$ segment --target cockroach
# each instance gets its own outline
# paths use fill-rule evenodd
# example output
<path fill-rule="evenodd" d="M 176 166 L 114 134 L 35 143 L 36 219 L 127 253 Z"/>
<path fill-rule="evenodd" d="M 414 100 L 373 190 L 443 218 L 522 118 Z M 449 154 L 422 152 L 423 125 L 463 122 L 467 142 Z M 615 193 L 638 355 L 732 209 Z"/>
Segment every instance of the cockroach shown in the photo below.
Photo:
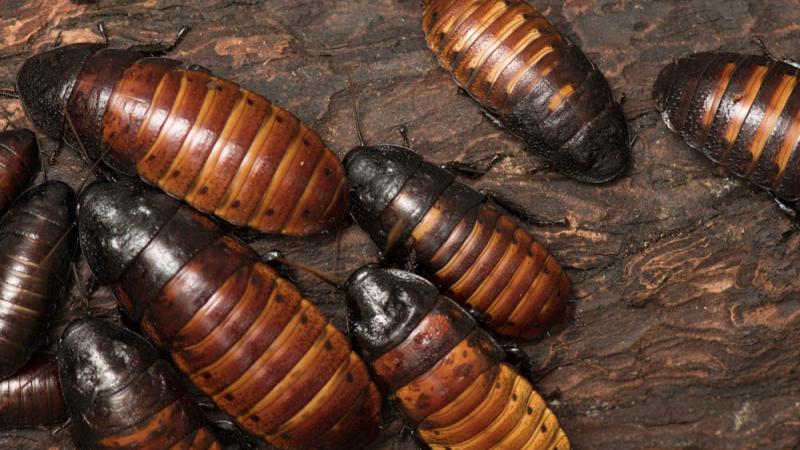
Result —
<path fill-rule="evenodd" d="M 568 277 L 554 257 L 513 219 L 489 202 L 485 195 L 456 180 L 453 174 L 443 168 L 426 161 L 411 149 L 396 145 L 362 146 L 352 149 L 345 157 L 344 164 L 352 186 L 352 214 L 358 224 L 369 233 L 383 255 L 418 265 L 425 275 L 450 297 L 481 314 L 489 327 L 504 336 L 534 338 L 542 334 L 566 310 L 566 301 L 570 290 Z"/>
<path fill-rule="evenodd" d="M 654 86 L 653 93 L 657 107 L 669 129 L 681 136 L 690 147 L 701 152 L 711 160 L 724 166 L 732 172 L 771 192 L 780 199 L 791 202 L 800 200 L 800 152 L 797 147 L 800 140 L 800 89 L 796 89 L 798 82 L 798 67 L 765 55 L 746 55 L 730 53 L 697 53 L 670 64 L 661 71 Z"/>
<path fill-rule="evenodd" d="M 621 174 L 627 165 L 630 152 L 629 132 L 621 105 L 615 101 L 606 78 L 577 46 L 561 33 L 541 14 L 526 2 L 518 0 L 424 0 L 422 26 L 427 43 L 442 67 L 450 73 L 461 87 L 482 106 L 489 117 L 522 139 L 529 150 L 546 158 L 560 173 L 586 183 L 603 183 Z"/>
<path fill-rule="evenodd" d="M 204 425 L 201 412 L 189 397 L 178 375 L 172 368 L 145 339 L 120 326 L 99 320 L 81 319 L 70 324 L 63 334 L 58 351 L 58 367 L 64 395 L 71 422 L 72 435 L 82 448 L 119 449 L 207 449 L 221 450 L 221 446 L 211 431 Z"/>
<path fill-rule="evenodd" d="M 33 359 L 17 373 L 11 377 L 0 381 L 0 427 L 7 428 L 14 428 L 31 427 L 55 424 L 62 422 L 66 419 L 66 415 L 58 373 L 58 367 L 55 358 L 40 356 Z"/>
<path fill-rule="evenodd" d="M 359 351 L 371 367 L 382 390 L 393 398 L 403 416 L 413 424 L 419 436 L 434 449 L 491 449 L 568 450 L 570 444 L 556 417 L 525 377 L 505 361 L 504 351 L 475 321 L 470 315 L 453 301 L 439 294 L 435 286 L 421 277 L 404 271 L 366 266 L 353 273 L 345 285 L 351 334 Z"/>
<path fill-rule="evenodd" d="M 0 211 L 4 211 L 11 203 L 26 187 L 33 178 L 39 166 L 39 148 L 35 135 L 28 129 L 15 129 L 0 132 Z"/>
<path fill-rule="evenodd" d="M 177 61 L 148 55 L 142 51 L 110 49 L 101 44 L 84 44 L 62 46 L 34 56 L 26 61 L 18 73 L 17 90 L 25 111 L 39 129 L 54 138 L 65 137 L 72 146 L 83 149 L 91 159 L 102 158 L 109 166 L 129 175 L 137 174 L 145 181 L 205 212 L 211 213 L 234 225 L 251 227 L 261 232 L 304 235 L 320 232 L 333 226 L 346 212 L 348 187 L 340 161 L 318 136 L 287 111 L 233 82 L 216 77 L 206 71 L 182 68 Z"/>
<path fill-rule="evenodd" d="M 8 377 L 24 366 L 34 352 L 44 342 L 46 330 L 54 310 L 66 292 L 70 273 L 70 265 L 75 252 L 76 238 L 75 221 L 76 195 L 68 185 L 57 181 L 50 181 L 33 187 L 24 192 L 11 206 L 0 222 L 0 378 Z"/>
<path fill-rule="evenodd" d="M 297 288 L 261 261 L 253 249 L 225 234 L 212 219 L 165 195 L 137 184 L 91 184 L 80 199 L 79 233 L 82 251 L 99 283 L 111 284 L 125 310 L 159 346 L 170 352 L 176 365 L 210 398 L 246 430 L 281 448 L 335 447 L 360 448 L 376 435 L 380 421 L 381 397 L 362 360 L 352 350 L 346 338 L 315 306 L 302 297 Z"/>

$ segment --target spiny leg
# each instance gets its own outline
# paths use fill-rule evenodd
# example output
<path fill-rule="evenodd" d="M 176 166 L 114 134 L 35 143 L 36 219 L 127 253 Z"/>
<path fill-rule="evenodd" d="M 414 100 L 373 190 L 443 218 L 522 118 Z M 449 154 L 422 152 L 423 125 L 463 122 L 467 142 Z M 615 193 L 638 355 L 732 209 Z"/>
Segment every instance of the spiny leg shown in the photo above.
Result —
<path fill-rule="evenodd" d="M 569 226 L 569 221 L 565 218 L 554 220 L 541 217 L 508 197 L 504 194 L 488 189 L 481 189 L 479 192 L 489 198 L 495 203 L 524 222 L 534 225 L 542 227 L 565 226 Z"/>

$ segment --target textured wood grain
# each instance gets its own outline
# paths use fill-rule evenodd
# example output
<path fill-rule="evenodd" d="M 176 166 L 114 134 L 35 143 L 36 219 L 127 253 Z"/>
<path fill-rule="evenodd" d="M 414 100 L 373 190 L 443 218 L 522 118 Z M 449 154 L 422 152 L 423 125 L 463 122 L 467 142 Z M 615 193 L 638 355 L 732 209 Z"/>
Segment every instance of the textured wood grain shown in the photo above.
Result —
<path fill-rule="evenodd" d="M 634 120 L 631 131 L 640 137 L 633 151 L 633 164 L 622 179 L 604 187 L 583 186 L 549 171 L 542 159 L 525 154 L 519 142 L 490 123 L 439 67 L 425 44 L 419 24 L 421 9 L 417 0 L 203 0 L 100 1 L 98 6 L 77 6 L 67 1 L 5 0 L 0 17 L 0 85 L 11 84 L 17 67 L 30 53 L 48 48 L 60 34 L 64 42 L 100 41 L 93 28 L 102 19 L 111 33 L 113 45 L 128 46 L 123 34 L 143 40 L 170 39 L 182 24 L 195 28 L 172 57 L 200 64 L 281 104 L 318 132 L 340 157 L 356 142 L 347 79 L 350 70 L 369 142 L 399 142 L 395 127 L 408 126 L 414 146 L 433 162 L 482 157 L 498 151 L 512 155 L 481 180 L 465 180 L 476 187 L 500 189 L 543 216 L 569 219 L 569 227 L 526 228 L 564 264 L 573 283 L 573 319 L 539 342 L 524 345 L 540 378 L 533 385 L 546 396 L 576 449 L 785 449 L 800 446 L 800 304 L 800 269 L 796 256 L 800 248 L 800 234 L 784 235 L 792 225 L 766 194 L 720 171 L 670 133 L 654 113 Z M 793 0 L 733 2 L 722 0 L 534 0 L 534 4 L 583 49 L 608 77 L 616 96 L 627 94 L 626 111 L 630 119 L 654 109 L 650 89 L 661 66 L 694 51 L 759 52 L 749 41 L 752 34 L 763 36 L 776 53 L 800 57 L 800 14 Z M 366 233 L 351 226 L 337 233 L 309 238 L 262 238 L 254 243 L 261 252 L 278 247 L 289 257 L 316 265 L 342 279 L 358 266 L 377 257 Z M 60 428 L 52 438 L 49 431 L 0 434 L 1 448 L 45 448 L 68 442 L 68 432 Z M 342 325 L 342 297 L 308 276 L 298 275 L 300 284 L 310 298 Z M 88 300 L 75 288 L 73 302 L 59 314 L 72 318 L 90 309 L 97 314 L 115 313 L 105 290 Z M 64 150 L 49 174 L 77 186 L 87 168 L 74 151 Z M 17 102 L 1 100 L 0 125 L 29 126 Z M 413 449 L 412 442 L 399 443 L 396 425 L 389 425 L 376 449 Z M 52 141 L 42 140 L 47 153 L 56 148 Z M 79 272 L 85 282 L 89 274 L 82 265 Z"/>

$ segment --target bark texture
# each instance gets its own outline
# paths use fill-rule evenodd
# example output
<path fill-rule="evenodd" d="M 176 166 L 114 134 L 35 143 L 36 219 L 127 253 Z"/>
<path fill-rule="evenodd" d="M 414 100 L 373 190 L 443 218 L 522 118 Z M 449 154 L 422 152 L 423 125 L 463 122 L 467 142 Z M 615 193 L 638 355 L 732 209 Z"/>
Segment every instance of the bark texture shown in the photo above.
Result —
<path fill-rule="evenodd" d="M 526 226 L 564 265 L 573 282 L 572 317 L 540 341 L 524 345 L 539 377 L 533 383 L 546 398 L 577 449 L 787 449 L 800 447 L 800 269 L 797 261 L 800 233 L 791 233 L 792 223 L 765 193 L 719 170 L 666 129 L 655 112 L 649 91 L 662 65 L 694 51 L 760 52 L 749 40 L 757 34 L 779 55 L 800 49 L 800 13 L 794 0 L 566 0 L 536 0 L 532 2 L 583 49 L 607 76 L 617 96 L 628 95 L 625 110 L 638 141 L 633 150 L 633 164 L 620 180 L 601 187 L 582 185 L 549 171 L 544 160 L 525 153 L 520 142 L 492 124 L 437 65 L 421 34 L 419 0 L 199 0 L 100 1 L 93 5 L 76 5 L 65 0 L 4 0 L 0 10 L 0 87 L 10 86 L 23 59 L 58 42 L 102 41 L 94 27 L 104 21 L 113 46 L 127 47 L 136 41 L 170 40 L 183 24 L 194 28 L 171 57 L 204 66 L 263 95 L 292 111 L 316 131 L 341 158 L 356 142 L 350 95 L 358 100 L 368 142 L 401 142 L 395 128 L 407 126 L 415 149 L 434 162 L 475 159 L 497 152 L 511 155 L 481 179 L 467 181 L 476 187 L 500 190 L 543 217 L 568 219 L 569 226 L 541 228 Z M 365 232 L 352 225 L 330 234 L 308 238 L 261 237 L 252 243 L 261 253 L 274 248 L 343 279 L 357 267 L 378 257 Z M 116 306 L 104 288 L 87 297 L 88 270 L 81 260 L 71 300 L 61 308 L 50 338 L 53 344 L 69 319 L 89 315 L 118 318 Z M 0 432 L 0 448 L 72 448 L 66 426 L 50 429 Z M 344 325 L 342 296 L 306 274 L 296 274 L 300 287 L 339 325 Z M 48 177 L 79 186 L 89 169 L 76 152 L 66 148 L 48 168 Z M 16 100 L 0 99 L 0 126 L 31 127 Z M 414 442 L 399 438 L 399 425 L 391 422 L 374 449 L 414 449 Z M 58 145 L 40 136 L 45 152 L 52 153 Z"/>

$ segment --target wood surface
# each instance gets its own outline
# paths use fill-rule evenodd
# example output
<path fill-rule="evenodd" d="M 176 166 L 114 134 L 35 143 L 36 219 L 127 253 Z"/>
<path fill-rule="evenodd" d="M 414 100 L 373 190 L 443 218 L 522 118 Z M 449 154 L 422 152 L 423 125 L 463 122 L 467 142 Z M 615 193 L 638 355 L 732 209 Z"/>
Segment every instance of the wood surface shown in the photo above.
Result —
<path fill-rule="evenodd" d="M 104 21 L 114 47 L 127 47 L 135 41 L 168 40 L 185 24 L 194 29 L 171 57 L 204 66 L 263 95 L 290 110 L 317 131 L 340 157 L 356 142 L 350 98 L 357 97 L 369 142 L 401 142 L 395 130 L 401 124 L 409 128 L 413 146 L 433 162 L 477 158 L 498 152 L 512 155 L 481 179 L 467 181 L 477 187 L 499 189 L 543 217 L 568 219 L 569 226 L 542 228 L 526 226 L 563 263 L 573 283 L 573 317 L 540 341 L 524 345 L 534 364 L 536 388 L 545 396 L 577 449 L 800 449 L 800 266 L 797 261 L 800 233 L 792 233 L 792 222 L 765 193 L 724 173 L 669 133 L 654 110 L 650 90 L 658 70 L 673 59 L 695 51 L 718 50 L 758 53 L 750 37 L 760 35 L 776 53 L 800 57 L 800 13 L 795 0 L 534 0 L 534 4 L 581 47 L 607 76 L 617 96 L 626 95 L 625 109 L 637 138 L 632 165 L 620 180 L 601 187 L 582 185 L 551 172 L 543 160 L 525 153 L 519 141 L 494 126 L 437 65 L 421 36 L 419 0 L 199 0 L 100 1 L 95 5 L 75 5 L 65 0 L 3 0 L 0 12 L 0 86 L 10 86 L 23 59 L 57 42 L 101 41 L 94 27 Z M 261 252 L 274 248 L 343 279 L 359 265 L 376 259 L 376 251 L 366 234 L 352 225 L 332 234 L 310 238 L 259 237 L 253 244 Z M 115 306 L 104 288 L 87 298 L 82 282 L 74 287 L 72 300 L 62 307 L 50 341 L 54 342 L 68 319 L 88 314 L 116 318 Z M 52 429 L 0 432 L 0 448 L 71 448 L 67 428 Z M 308 275 L 297 274 L 299 284 L 311 299 L 343 325 L 342 297 Z M 48 169 L 48 176 L 78 186 L 89 169 L 73 150 L 65 149 Z M 15 100 L 0 100 L 0 126 L 31 126 Z M 375 449 L 413 449 L 414 443 L 400 439 L 396 422 L 388 425 Z M 46 153 L 54 151 L 57 144 L 40 136 Z M 84 283 L 90 276 L 82 261 L 77 268 Z"/>

